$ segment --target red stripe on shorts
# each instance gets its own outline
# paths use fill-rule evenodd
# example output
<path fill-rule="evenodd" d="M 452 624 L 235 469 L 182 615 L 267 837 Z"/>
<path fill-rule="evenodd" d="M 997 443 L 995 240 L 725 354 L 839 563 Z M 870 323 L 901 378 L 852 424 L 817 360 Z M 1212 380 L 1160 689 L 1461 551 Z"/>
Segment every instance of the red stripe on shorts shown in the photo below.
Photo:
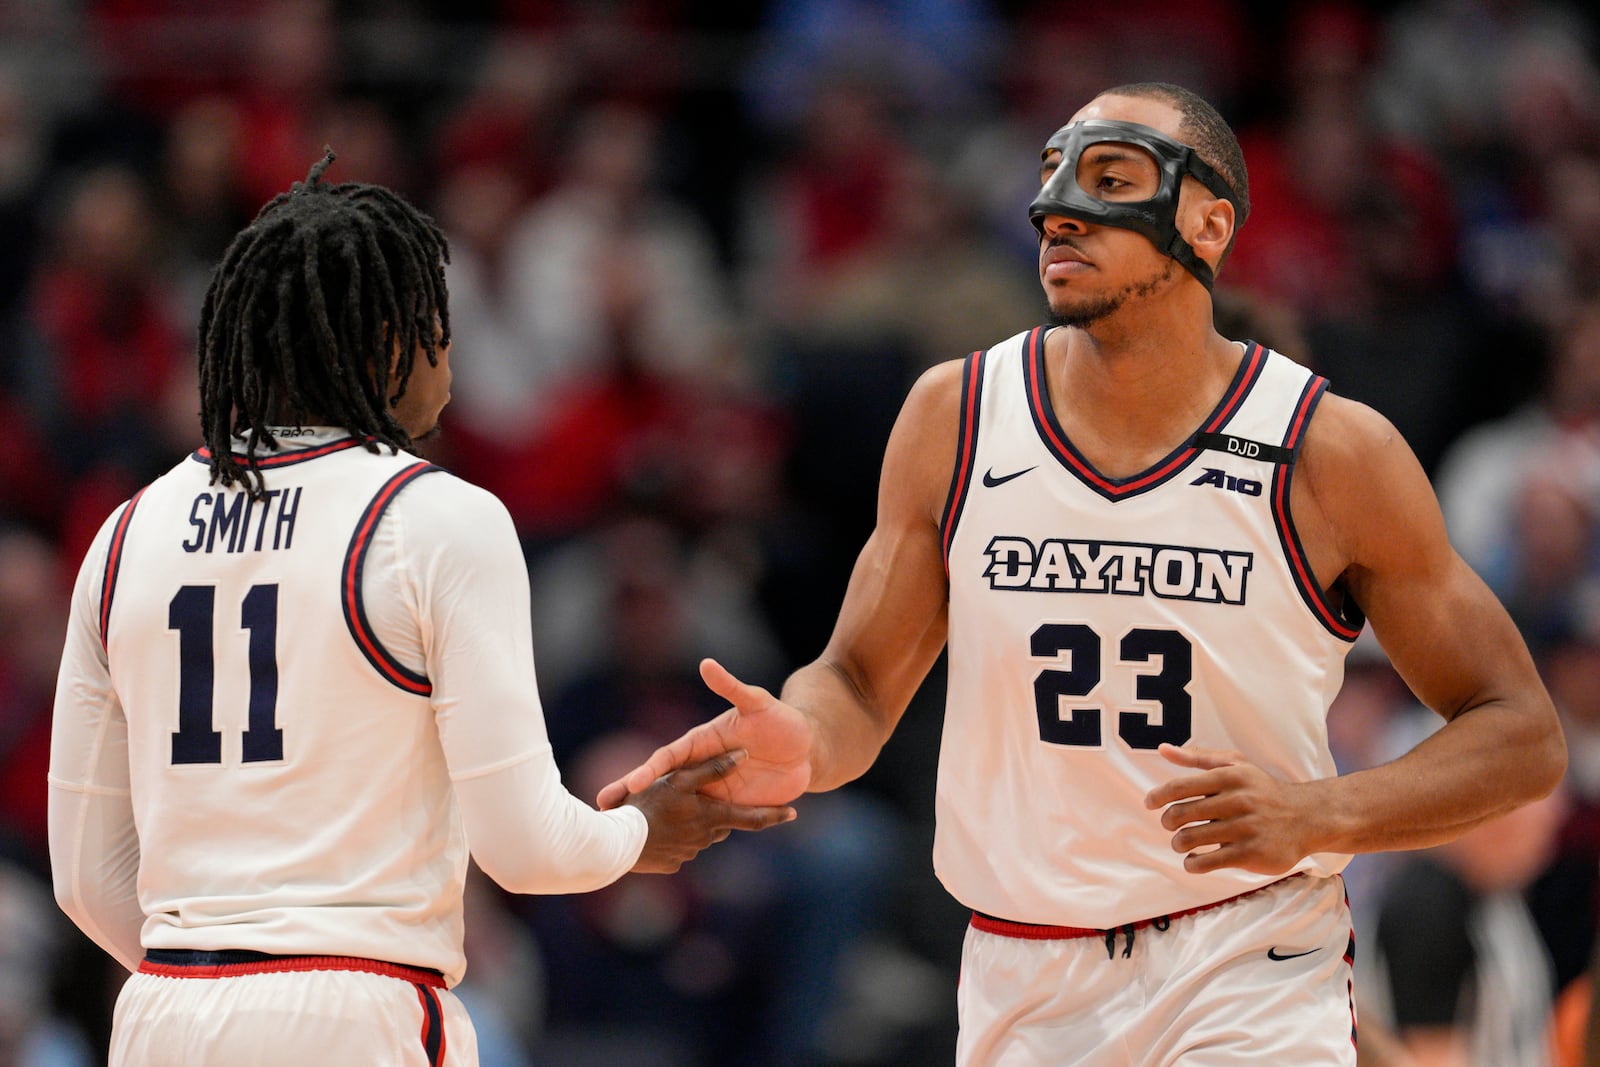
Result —
<path fill-rule="evenodd" d="M 974 911 L 970 921 L 972 927 L 985 932 L 1013 938 L 1029 940 L 1065 940 L 1089 937 L 1103 937 L 1111 930 L 1119 931 L 1140 930 L 1157 923 L 1163 923 L 1216 908 L 1251 895 L 1287 880 L 1280 879 L 1254 889 L 1207 904 L 1156 917 L 1147 918 L 1105 929 L 1019 923 Z M 1288 877 L 1301 877 L 1297 874 Z"/>
<path fill-rule="evenodd" d="M 437 989 L 445 988 L 444 978 L 436 971 L 365 958 L 337 956 L 284 956 L 269 959 L 235 963 L 186 965 L 182 964 L 155 963 L 147 959 L 140 962 L 138 970 L 143 973 L 166 977 L 215 979 L 253 974 L 319 971 L 354 971 L 382 975 Z"/>

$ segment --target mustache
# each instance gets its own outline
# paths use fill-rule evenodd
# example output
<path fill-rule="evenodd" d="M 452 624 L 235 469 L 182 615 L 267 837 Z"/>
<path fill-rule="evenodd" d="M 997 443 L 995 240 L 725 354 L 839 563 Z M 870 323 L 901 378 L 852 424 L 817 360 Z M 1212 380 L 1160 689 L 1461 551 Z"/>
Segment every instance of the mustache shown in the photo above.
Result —
<path fill-rule="evenodd" d="M 1072 234 L 1062 234 L 1054 238 L 1042 239 L 1042 251 L 1062 247 L 1067 247 L 1081 255 L 1085 255 L 1084 249 L 1076 240 Z"/>

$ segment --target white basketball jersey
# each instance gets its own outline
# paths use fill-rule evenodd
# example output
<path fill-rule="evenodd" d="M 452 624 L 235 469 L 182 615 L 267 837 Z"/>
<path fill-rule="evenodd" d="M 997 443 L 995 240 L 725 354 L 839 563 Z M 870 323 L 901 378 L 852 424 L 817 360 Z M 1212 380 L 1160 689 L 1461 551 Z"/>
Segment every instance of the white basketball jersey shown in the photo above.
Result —
<path fill-rule="evenodd" d="M 147 948 L 222 948 L 367 957 L 436 968 L 456 977 L 462 968 L 460 900 L 468 854 L 430 703 L 430 680 L 402 664 L 374 639 L 361 591 L 367 549 L 389 502 L 420 479 L 451 477 L 410 454 L 368 451 L 357 439 L 342 437 L 312 447 L 265 456 L 268 489 L 262 501 L 210 482 L 205 452 L 190 457 L 135 496 L 115 519 L 106 559 L 100 614 L 112 683 L 126 713 L 133 807 L 140 847 L 139 896 L 148 916 L 142 937 Z"/>
<path fill-rule="evenodd" d="M 1192 772 L 1169 763 L 1155 752 L 1161 742 L 1237 750 L 1280 779 L 1305 780 L 1334 775 L 1324 716 L 1343 679 L 1343 658 L 1362 625 L 1331 604 L 1312 578 L 1287 508 L 1294 456 L 1327 383 L 1288 359 L 1251 343 L 1223 398 L 1194 437 L 1145 472 L 1118 480 L 1098 474 L 1067 439 L 1049 403 L 1042 326 L 967 358 L 957 464 L 942 524 L 950 591 L 947 704 L 937 784 L 936 870 L 949 892 L 971 909 L 1018 922 L 1103 929 L 1215 902 L 1274 880 L 1237 869 L 1190 875 L 1143 796 L 1158 783 Z M 1349 857 L 1316 854 L 1296 868 L 1319 876 L 1337 873 Z"/>

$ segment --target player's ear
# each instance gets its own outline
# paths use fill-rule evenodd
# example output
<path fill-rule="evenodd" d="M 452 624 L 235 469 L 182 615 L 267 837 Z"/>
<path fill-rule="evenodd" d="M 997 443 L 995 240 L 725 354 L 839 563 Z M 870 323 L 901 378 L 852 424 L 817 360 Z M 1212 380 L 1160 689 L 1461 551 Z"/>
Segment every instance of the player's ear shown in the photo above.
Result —
<path fill-rule="evenodd" d="M 1184 236 L 1197 256 L 1216 269 L 1231 244 L 1237 221 L 1235 208 L 1231 201 L 1207 193 L 1198 199 L 1187 214 Z"/>

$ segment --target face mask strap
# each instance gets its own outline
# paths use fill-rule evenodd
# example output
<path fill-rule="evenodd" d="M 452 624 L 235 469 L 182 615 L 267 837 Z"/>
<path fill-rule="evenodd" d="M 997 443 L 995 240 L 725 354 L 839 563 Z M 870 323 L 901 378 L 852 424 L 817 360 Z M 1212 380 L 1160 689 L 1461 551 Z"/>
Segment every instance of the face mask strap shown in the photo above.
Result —
<path fill-rule="evenodd" d="M 1192 148 L 1144 125 L 1110 120 L 1087 120 L 1061 128 L 1048 142 L 1046 151 L 1060 150 L 1061 162 L 1028 209 L 1031 222 L 1042 235 L 1044 217 L 1057 214 L 1091 223 L 1133 230 L 1147 237 L 1164 254 L 1176 260 L 1211 291 L 1215 273 L 1179 234 L 1176 225 L 1178 196 L 1184 174 L 1192 175 L 1214 194 L 1237 205 L 1237 199 L 1218 173 L 1195 154 Z M 1091 145 L 1108 142 L 1127 143 L 1146 150 L 1161 170 L 1161 185 L 1154 197 L 1133 204 L 1096 200 L 1079 186 L 1076 171 L 1083 151 Z"/>

